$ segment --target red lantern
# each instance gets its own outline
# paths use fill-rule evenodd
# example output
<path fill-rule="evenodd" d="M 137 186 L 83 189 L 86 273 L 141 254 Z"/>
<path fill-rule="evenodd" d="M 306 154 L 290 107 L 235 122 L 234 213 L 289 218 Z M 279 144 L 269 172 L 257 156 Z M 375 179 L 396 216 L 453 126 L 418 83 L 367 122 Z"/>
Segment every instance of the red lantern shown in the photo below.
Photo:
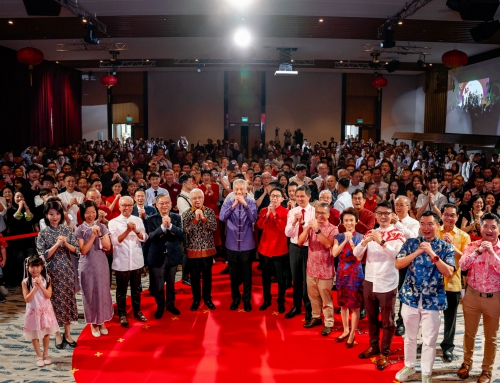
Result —
<path fill-rule="evenodd" d="M 454 50 L 444 53 L 442 57 L 442 61 L 445 66 L 450 68 L 454 70 L 455 69 L 466 65 L 468 61 L 468 55 L 464 52 L 454 49 Z"/>
<path fill-rule="evenodd" d="M 386 78 L 382 77 L 375 77 L 372 81 L 372 86 L 380 90 L 388 85 L 388 81 Z"/>
<path fill-rule="evenodd" d="M 101 79 L 101 83 L 109 88 L 117 84 L 117 78 L 114 76 L 109 74 L 104 76 Z"/>
<path fill-rule="evenodd" d="M 29 65 L 30 75 L 30 85 L 32 85 L 32 75 L 31 71 L 32 71 L 34 65 L 37 65 L 43 62 L 44 58 L 43 52 L 35 48 L 29 46 L 18 50 L 17 55 L 17 60 L 24 64 Z"/>

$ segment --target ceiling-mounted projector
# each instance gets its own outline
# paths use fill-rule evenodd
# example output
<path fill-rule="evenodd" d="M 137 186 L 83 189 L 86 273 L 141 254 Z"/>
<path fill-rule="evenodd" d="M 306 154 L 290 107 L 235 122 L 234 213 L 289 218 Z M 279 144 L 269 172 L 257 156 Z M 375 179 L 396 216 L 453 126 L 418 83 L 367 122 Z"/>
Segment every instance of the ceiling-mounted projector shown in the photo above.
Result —
<path fill-rule="evenodd" d="M 298 71 L 282 70 L 277 70 L 274 75 L 277 76 L 290 76 L 297 75 L 298 73 Z"/>

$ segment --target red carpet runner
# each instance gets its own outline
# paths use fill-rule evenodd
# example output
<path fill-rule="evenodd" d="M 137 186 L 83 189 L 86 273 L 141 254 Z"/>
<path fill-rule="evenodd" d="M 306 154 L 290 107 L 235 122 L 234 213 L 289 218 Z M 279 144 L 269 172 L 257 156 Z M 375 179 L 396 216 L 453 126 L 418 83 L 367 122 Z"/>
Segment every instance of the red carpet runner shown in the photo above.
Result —
<path fill-rule="evenodd" d="M 339 329 L 326 338 L 320 335 L 321 327 L 302 329 L 304 315 L 287 320 L 282 313 L 278 315 L 276 302 L 264 312 L 258 311 L 262 301 L 261 276 L 254 263 L 252 312 L 244 312 L 242 305 L 238 311 L 229 311 L 231 301 L 228 275 L 218 274 L 225 265 L 219 262 L 214 265 L 213 300 L 218 309 L 209 312 L 203 304 L 196 313 L 189 310 L 192 301 L 190 287 L 177 283 L 176 288 L 184 290 L 176 295 L 176 305 L 182 313 L 176 317 L 166 311 L 161 321 L 153 319 L 156 306 L 153 298 L 147 291 L 142 294 L 142 311 L 148 319 L 147 323 L 137 322 L 129 312 L 130 327 L 126 330 L 119 325 L 117 315 L 107 324 L 109 335 L 94 339 L 88 325 L 80 334 L 73 358 L 73 370 L 76 383 L 142 382 L 236 383 L 241 382 L 286 383 L 322 381 L 331 382 L 393 382 L 395 374 L 404 364 L 400 361 L 380 373 L 372 361 L 358 359 L 357 355 L 368 347 L 368 334 L 356 335 L 357 346 L 347 350 L 343 344 L 335 343 L 334 339 L 340 335 L 341 320 L 339 315 L 335 316 L 335 328 Z M 292 306 L 292 290 L 288 289 L 286 299 L 287 312 Z M 403 348 L 402 337 L 394 337 L 393 349 Z M 360 332 L 367 332 L 367 322 L 365 318 L 360 323 Z M 390 357 L 394 361 L 402 354 L 401 350 Z M 273 298 L 276 299 L 277 286 L 273 283 Z"/>

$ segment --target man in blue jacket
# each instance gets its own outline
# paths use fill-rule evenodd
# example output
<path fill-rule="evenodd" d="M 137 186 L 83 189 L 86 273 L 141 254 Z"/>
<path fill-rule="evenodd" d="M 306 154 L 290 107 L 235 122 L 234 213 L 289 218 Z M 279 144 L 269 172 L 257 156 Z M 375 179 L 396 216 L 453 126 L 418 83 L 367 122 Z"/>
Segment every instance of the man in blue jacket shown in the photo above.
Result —
<path fill-rule="evenodd" d="M 252 311 L 251 301 L 251 253 L 255 246 L 253 234 L 253 225 L 256 221 L 258 217 L 257 212 L 257 206 L 254 200 L 247 197 L 247 185 L 245 180 L 238 179 L 233 182 L 233 186 L 234 198 L 230 199 L 223 204 L 220 213 L 220 220 L 226 223 L 226 245 L 231 287 L 232 302 L 230 306 L 230 310 L 236 310 L 243 298 L 245 311 Z M 243 281 L 243 297 L 239 290 L 240 279 Z"/>
<path fill-rule="evenodd" d="M 154 281 L 154 294 L 157 307 L 155 318 L 160 319 L 163 315 L 165 309 L 175 315 L 179 315 L 180 311 L 175 306 L 175 301 L 174 286 L 177 267 L 182 261 L 182 254 L 179 241 L 183 239 L 184 233 L 180 216 L 171 212 L 172 204 L 170 197 L 165 194 L 159 194 L 156 198 L 156 205 L 160 214 L 147 217 L 145 221 L 148 235 L 149 248 L 147 261 Z M 166 289 L 167 297 L 165 301 L 164 284 L 168 285 Z"/>

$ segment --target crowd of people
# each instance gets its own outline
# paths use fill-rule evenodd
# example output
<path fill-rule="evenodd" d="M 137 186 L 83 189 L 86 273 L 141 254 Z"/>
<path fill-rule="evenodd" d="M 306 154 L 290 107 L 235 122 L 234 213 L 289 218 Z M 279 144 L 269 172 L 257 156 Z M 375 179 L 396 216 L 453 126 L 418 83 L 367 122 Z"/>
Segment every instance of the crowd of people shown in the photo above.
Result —
<path fill-rule="evenodd" d="M 352 349 L 359 320 L 368 319 L 370 346 L 358 358 L 376 358 L 376 368 L 383 371 L 390 363 L 392 337 L 404 335 L 405 367 L 394 377 L 402 383 L 415 373 L 418 332 L 422 323 L 421 381 L 431 382 L 441 315 L 444 319 L 443 360 L 450 363 L 454 357 L 457 309 L 461 299 L 465 321 L 463 362 L 457 374 L 462 379 L 468 378 L 479 324 L 482 316 L 484 331 L 484 353 L 480 383 L 491 382 L 500 316 L 500 218 L 500 161 L 496 153 L 488 161 L 485 155 L 447 148 L 444 152 L 417 143 L 412 149 L 406 143 L 364 142 L 355 137 L 311 145 L 298 133 L 285 132 L 284 148 L 278 140 L 255 143 L 249 153 L 233 140 L 188 144 L 187 139 L 171 140 L 82 141 L 64 148 L 28 148 L 15 156 L 11 151 L 2 157 L 0 188 L 0 230 L 5 238 L 0 244 L 0 297 L 3 302 L 8 292 L 4 284 L 21 285 L 27 306 L 24 330 L 27 339 L 32 340 L 39 367 L 51 363 L 48 351 L 50 335 L 55 334 L 55 346 L 59 349 L 78 346 L 71 336 L 71 322 L 78 320 L 75 294 L 81 290 L 85 317 L 95 338 L 109 334 L 104 323 L 114 318 L 110 286 L 113 273 L 116 280 L 116 300 L 120 324 L 127 328 L 126 293 L 130 284 L 132 308 L 136 320 L 148 321 L 141 310 L 141 277 L 149 273 L 149 290 L 158 305 L 154 317 L 159 321 L 166 312 L 181 315 L 175 304 L 174 282 L 177 270 L 182 268 L 182 283 L 192 286 L 192 311 L 197 311 L 202 302 L 210 310 L 217 309 L 212 299 L 212 268 L 216 258 L 227 262 L 232 301 L 228 309 L 252 311 L 252 263 L 258 261 L 263 291 L 262 312 L 272 305 L 271 282 L 278 283 L 277 310 L 288 319 L 305 313 L 304 329 L 322 326 L 321 335 L 328 336 L 333 332 L 334 312 L 333 288 L 342 319 L 343 331 L 335 340 Z M 286 313 L 285 289 L 293 288 L 292 308 Z M 24 235 L 23 239 L 9 240 L 12 235 Z"/>

